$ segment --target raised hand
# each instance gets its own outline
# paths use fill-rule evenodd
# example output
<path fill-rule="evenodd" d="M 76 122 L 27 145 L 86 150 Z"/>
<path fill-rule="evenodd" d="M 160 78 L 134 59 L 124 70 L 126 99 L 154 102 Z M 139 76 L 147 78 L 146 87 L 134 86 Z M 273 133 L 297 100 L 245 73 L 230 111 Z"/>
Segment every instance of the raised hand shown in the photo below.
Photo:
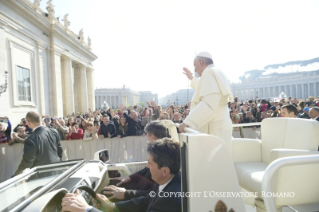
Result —
<path fill-rule="evenodd" d="M 155 101 L 151 101 L 151 106 L 155 108 L 157 107 L 157 105 Z"/>
<path fill-rule="evenodd" d="M 184 67 L 183 70 L 184 71 L 183 74 L 185 74 L 190 81 L 191 79 L 192 81 L 193 77 L 192 73 L 189 71 L 190 70 Z"/>
<path fill-rule="evenodd" d="M 118 107 L 118 108 L 122 114 L 123 111 L 123 105 L 121 103 Z"/>

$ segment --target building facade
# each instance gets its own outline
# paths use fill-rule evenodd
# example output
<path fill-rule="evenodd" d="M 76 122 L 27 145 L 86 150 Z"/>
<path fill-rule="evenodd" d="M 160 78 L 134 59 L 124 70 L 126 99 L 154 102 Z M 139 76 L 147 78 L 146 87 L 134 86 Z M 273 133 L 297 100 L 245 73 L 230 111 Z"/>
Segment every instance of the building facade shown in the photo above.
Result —
<path fill-rule="evenodd" d="M 152 101 L 156 101 L 154 102 L 158 103 L 158 94 L 153 94 L 152 92 L 148 91 L 140 91 L 139 94 L 140 94 L 140 98 L 139 103 L 143 103 L 142 102 L 144 103 Z"/>
<path fill-rule="evenodd" d="M 195 90 L 193 89 L 181 89 L 176 92 L 166 96 L 159 99 L 159 104 L 165 106 L 174 105 L 172 104 L 179 105 L 186 105 L 188 101 L 189 102 L 190 102 L 194 93 Z"/>
<path fill-rule="evenodd" d="M 125 85 L 121 88 L 99 88 L 95 90 L 95 99 L 96 109 L 101 109 L 103 106 L 104 101 L 112 108 L 116 108 L 121 104 L 124 106 L 130 105 L 131 106 L 138 104 L 141 105 L 143 102 L 146 106 L 146 101 L 150 102 L 154 99 L 155 102 L 158 102 L 158 95 L 154 94 L 150 91 L 143 91 L 141 92 L 135 91 L 129 88 L 126 88 Z"/>
<path fill-rule="evenodd" d="M 267 75 L 256 79 L 245 79 L 245 81 L 241 83 L 237 83 L 231 84 L 233 95 L 238 97 L 238 99 L 243 101 L 251 99 L 257 97 L 260 99 L 270 99 L 278 96 L 283 92 L 285 93 L 287 97 L 295 97 L 299 99 L 306 99 L 310 96 L 319 96 L 319 70 L 314 71 L 294 72 L 291 73 Z"/>
<path fill-rule="evenodd" d="M 32 3 L 28 0 L 10 1 L 4 0 L 0 0 L 0 85 L 4 83 L 3 73 L 8 72 L 7 92 L 1 93 L 0 116 L 7 116 L 16 123 L 30 110 L 38 111 L 42 115 L 58 116 L 61 117 L 78 111 L 83 112 L 88 111 L 88 108 L 95 108 L 94 93 L 94 69 L 92 62 L 98 58 L 91 52 L 91 40 L 89 38 L 87 44 L 83 36 L 83 30 L 77 35 L 68 28 L 70 23 L 65 15 L 64 18 L 64 25 L 60 23 L 55 17 L 55 12 L 51 0 L 47 2 L 47 11 L 42 11 L 39 7 L 41 2 L 37 0 Z"/>

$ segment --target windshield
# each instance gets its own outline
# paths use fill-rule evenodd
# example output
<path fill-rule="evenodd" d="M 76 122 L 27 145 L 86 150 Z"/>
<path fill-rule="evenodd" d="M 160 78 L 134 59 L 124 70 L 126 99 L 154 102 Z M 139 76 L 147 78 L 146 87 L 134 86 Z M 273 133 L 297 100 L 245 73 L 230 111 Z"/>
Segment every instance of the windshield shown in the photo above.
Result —
<path fill-rule="evenodd" d="M 1 197 L 0 211 L 9 211 L 29 197 L 44 186 L 48 184 L 55 179 L 65 172 L 74 165 L 69 163 L 65 164 L 61 163 L 57 163 L 54 167 L 45 167 L 43 168 L 39 167 L 32 173 L 26 177 L 19 179 L 15 182 L 5 187 L 0 190 L 0 199 Z"/>

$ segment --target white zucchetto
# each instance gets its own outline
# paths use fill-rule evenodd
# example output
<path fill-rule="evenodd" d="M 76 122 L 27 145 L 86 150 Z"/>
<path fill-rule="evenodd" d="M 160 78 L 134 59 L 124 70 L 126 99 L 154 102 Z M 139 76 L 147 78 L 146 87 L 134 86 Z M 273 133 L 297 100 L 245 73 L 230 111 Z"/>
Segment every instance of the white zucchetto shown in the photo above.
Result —
<path fill-rule="evenodd" d="M 201 52 L 199 53 L 198 53 L 196 57 L 203 57 L 207 58 L 212 59 L 212 57 L 210 53 L 206 52 Z"/>

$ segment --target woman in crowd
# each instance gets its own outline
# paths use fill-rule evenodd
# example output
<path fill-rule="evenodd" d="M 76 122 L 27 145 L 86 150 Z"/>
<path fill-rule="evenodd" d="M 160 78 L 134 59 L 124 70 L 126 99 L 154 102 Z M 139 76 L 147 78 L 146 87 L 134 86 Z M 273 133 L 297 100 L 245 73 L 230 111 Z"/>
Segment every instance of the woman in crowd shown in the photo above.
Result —
<path fill-rule="evenodd" d="M 262 100 L 260 106 L 261 104 L 261 112 L 267 112 L 269 108 L 268 105 L 267 100 L 263 100 L 265 99 Z"/>
<path fill-rule="evenodd" d="M 73 117 L 69 118 L 67 121 L 67 125 L 65 126 L 69 127 L 73 125 L 72 124 L 74 123 L 74 121 Z"/>
<path fill-rule="evenodd" d="M 230 111 L 230 116 L 232 123 L 232 124 L 236 124 L 240 122 L 240 116 L 235 112 L 237 111 L 233 109 L 231 110 Z M 235 127 L 234 126 L 233 131 L 239 131 L 239 127 Z"/>
<path fill-rule="evenodd" d="M 305 102 L 304 101 L 300 101 L 297 108 L 299 112 L 299 113 L 303 113 L 303 109 L 305 108 Z"/>
<path fill-rule="evenodd" d="M 80 126 L 76 123 L 73 123 L 72 126 L 69 126 L 69 132 L 66 138 L 66 140 L 74 140 L 83 139 L 83 130 L 78 127 Z"/>
<path fill-rule="evenodd" d="M 86 125 L 87 121 L 83 119 L 82 118 L 80 126 L 78 127 L 83 130 L 83 134 L 84 133 L 86 129 Z"/>
<path fill-rule="evenodd" d="M 126 119 L 123 115 L 121 118 L 120 116 L 120 121 L 117 128 L 117 135 L 118 133 L 117 137 L 119 138 L 122 138 L 127 136 L 128 128 L 128 122 L 127 124 Z"/>
<path fill-rule="evenodd" d="M 16 143 L 20 143 L 24 144 L 25 139 L 29 136 L 29 135 L 25 133 L 25 129 L 27 129 L 23 126 L 19 126 L 17 129 L 17 133 L 13 132 L 12 135 L 12 140 L 9 141 L 8 145 L 10 145 L 10 146 Z"/>
<path fill-rule="evenodd" d="M 97 132 L 98 132 L 97 128 L 94 126 L 93 122 L 87 122 L 86 125 L 86 130 L 84 134 L 83 140 L 93 140 L 98 138 Z"/>
<path fill-rule="evenodd" d="M 100 129 L 100 122 L 99 121 L 95 121 L 94 123 L 94 127 L 98 130 Z"/>
<path fill-rule="evenodd" d="M 11 139 L 11 123 L 9 119 L 10 118 L 4 117 L 7 121 L 7 125 L 2 122 L 0 122 L 0 143 L 8 143 Z"/>

